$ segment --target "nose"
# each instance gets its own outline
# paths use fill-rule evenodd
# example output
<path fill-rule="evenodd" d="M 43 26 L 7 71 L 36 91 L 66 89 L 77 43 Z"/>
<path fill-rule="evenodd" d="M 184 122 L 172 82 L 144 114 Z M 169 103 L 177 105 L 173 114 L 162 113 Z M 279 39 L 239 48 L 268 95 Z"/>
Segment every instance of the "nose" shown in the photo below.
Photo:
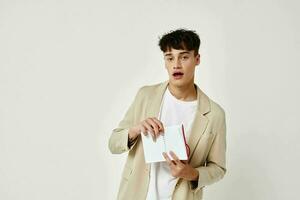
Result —
<path fill-rule="evenodd" d="M 173 69 L 177 69 L 181 68 L 181 66 L 180 59 L 175 59 Z"/>

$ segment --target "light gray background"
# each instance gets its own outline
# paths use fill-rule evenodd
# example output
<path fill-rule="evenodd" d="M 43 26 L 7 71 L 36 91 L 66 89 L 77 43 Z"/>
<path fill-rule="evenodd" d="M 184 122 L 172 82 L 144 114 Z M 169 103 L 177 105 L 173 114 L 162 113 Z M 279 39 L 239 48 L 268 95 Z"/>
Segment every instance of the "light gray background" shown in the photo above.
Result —
<path fill-rule="evenodd" d="M 170 30 L 182 27 L 196 30 L 202 41 L 200 49 L 201 62 L 196 72 L 196 82 L 208 96 L 217 102 L 225 109 L 227 118 L 228 172 L 223 180 L 206 188 L 204 194 L 205 200 L 268 200 L 299 199 L 298 194 L 300 137 L 299 116 L 300 108 L 299 53 L 300 47 L 299 32 L 299 1 L 260 0 L 198 1 L 161 0 L 157 1 L 82 1 L 77 0 L 43 1 L 0 1 L 0 200 L 86 200 L 115 199 L 126 155 L 111 155 L 108 149 L 108 138 L 125 113 L 139 87 L 165 81 L 168 77 L 164 67 L 162 54 L 157 45 L 159 36 Z"/>

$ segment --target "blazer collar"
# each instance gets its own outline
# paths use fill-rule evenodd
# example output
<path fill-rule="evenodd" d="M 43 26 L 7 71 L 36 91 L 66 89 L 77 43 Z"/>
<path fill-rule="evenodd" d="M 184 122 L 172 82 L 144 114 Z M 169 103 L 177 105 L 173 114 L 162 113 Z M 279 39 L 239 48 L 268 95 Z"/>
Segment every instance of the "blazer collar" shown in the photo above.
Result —
<path fill-rule="evenodd" d="M 197 109 L 194 120 L 192 124 L 190 135 L 188 140 L 188 144 L 190 148 L 190 156 L 189 161 L 191 160 L 192 156 L 200 138 L 204 132 L 207 126 L 209 120 L 208 119 L 205 115 L 206 113 L 210 112 L 211 108 L 209 97 L 201 90 L 197 84 L 193 84 L 196 86 L 197 92 Z M 158 85 L 150 102 L 147 112 L 150 117 L 158 117 L 158 116 L 164 93 L 167 88 L 169 81 L 167 80 Z"/>

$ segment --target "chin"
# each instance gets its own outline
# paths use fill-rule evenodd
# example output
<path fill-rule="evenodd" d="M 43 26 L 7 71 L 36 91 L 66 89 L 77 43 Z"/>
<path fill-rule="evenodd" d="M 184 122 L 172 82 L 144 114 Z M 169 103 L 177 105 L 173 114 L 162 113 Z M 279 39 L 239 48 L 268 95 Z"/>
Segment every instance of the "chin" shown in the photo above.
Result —
<path fill-rule="evenodd" d="M 182 80 L 174 80 L 171 78 L 170 80 L 169 78 L 169 83 L 177 87 L 181 87 L 186 85 L 187 84 L 186 81 Z"/>

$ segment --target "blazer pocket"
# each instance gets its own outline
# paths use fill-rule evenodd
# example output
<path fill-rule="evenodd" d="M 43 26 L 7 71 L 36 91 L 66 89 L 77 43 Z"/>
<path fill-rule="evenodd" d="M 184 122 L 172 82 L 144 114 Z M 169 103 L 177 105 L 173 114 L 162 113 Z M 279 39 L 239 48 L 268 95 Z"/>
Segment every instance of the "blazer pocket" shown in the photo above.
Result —
<path fill-rule="evenodd" d="M 132 169 L 130 167 L 126 166 L 125 167 L 123 173 L 123 175 L 122 175 L 124 179 L 128 180 L 132 172 Z"/>

